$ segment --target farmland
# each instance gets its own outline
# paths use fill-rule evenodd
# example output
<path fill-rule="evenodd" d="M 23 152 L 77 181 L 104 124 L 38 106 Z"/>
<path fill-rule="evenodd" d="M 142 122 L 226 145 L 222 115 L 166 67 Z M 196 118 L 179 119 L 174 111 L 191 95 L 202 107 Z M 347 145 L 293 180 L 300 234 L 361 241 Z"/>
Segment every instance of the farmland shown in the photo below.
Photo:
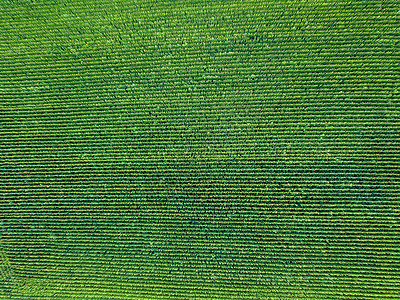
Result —
<path fill-rule="evenodd" d="M 232 299 L 400 299 L 399 192 L 399 32 L 400 6 L 394 1 L 126 1 L 4 0 L 0 5 L 0 297 L 31 299 Z"/>

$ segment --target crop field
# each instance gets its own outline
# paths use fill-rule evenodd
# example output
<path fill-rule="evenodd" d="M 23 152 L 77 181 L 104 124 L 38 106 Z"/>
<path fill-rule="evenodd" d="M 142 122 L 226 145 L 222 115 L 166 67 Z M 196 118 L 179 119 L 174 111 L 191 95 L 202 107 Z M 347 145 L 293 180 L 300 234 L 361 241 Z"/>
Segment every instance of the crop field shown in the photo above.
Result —
<path fill-rule="evenodd" d="M 187 299 L 400 299 L 400 3 L 393 0 L 345 1 L 299 0 L 1 0 L 0 5 L 0 299 Z"/>

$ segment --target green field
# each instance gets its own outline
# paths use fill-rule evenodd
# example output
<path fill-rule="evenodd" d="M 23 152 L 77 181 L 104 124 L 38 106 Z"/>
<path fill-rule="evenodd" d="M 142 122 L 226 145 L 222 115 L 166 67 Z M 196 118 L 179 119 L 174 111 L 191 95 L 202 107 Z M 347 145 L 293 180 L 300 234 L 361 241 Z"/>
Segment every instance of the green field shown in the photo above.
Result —
<path fill-rule="evenodd" d="M 395 0 L 345 1 L 151 0 L 2 0 L 0 4 L 0 299 L 358 299 L 400 299 L 400 4 Z"/>

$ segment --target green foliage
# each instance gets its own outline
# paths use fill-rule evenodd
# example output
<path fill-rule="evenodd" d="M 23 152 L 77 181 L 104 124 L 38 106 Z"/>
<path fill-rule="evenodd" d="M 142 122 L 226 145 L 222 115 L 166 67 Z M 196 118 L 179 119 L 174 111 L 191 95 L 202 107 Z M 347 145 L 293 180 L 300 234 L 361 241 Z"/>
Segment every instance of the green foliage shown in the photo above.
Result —
<path fill-rule="evenodd" d="M 73 1 L 56 0 L 13 1 L 0 2 L 0 109 L 1 113 L 0 146 L 0 217 L 6 221 L 0 237 L 8 252 L 0 251 L 0 278 L 5 296 L 37 299 L 79 298 L 142 299 L 393 299 L 399 296 L 400 259 L 396 238 L 399 232 L 399 79 L 397 43 L 399 8 L 395 1 L 174 1 L 105 0 Z"/>

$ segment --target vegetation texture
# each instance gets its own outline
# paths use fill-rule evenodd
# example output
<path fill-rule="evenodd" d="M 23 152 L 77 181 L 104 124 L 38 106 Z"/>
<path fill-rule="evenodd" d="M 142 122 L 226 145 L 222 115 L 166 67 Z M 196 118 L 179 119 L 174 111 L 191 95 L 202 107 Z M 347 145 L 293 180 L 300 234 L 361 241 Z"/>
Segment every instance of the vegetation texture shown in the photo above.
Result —
<path fill-rule="evenodd" d="M 386 0 L 325 1 L 315 0 L 183 0 L 1 0 L 0 8 L 0 299 L 400 299 L 400 113 L 399 1 Z"/>

